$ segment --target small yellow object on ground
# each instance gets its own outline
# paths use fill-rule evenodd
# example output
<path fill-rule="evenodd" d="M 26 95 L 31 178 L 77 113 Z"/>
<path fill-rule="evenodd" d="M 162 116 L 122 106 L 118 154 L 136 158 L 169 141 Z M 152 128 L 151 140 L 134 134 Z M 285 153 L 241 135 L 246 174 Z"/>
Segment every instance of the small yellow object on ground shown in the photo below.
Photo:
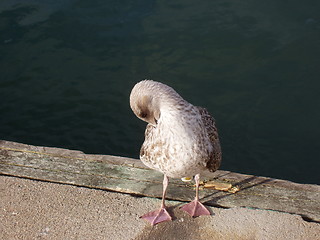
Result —
<path fill-rule="evenodd" d="M 184 182 L 190 182 L 192 179 L 192 177 L 184 177 L 180 179 Z"/>
<path fill-rule="evenodd" d="M 203 186 L 205 188 L 213 189 L 223 191 L 227 191 L 233 193 L 237 192 L 238 190 L 239 192 L 239 188 L 234 186 L 231 185 L 233 184 L 227 183 L 216 182 L 212 181 L 207 181 L 209 182 L 205 182 Z"/>

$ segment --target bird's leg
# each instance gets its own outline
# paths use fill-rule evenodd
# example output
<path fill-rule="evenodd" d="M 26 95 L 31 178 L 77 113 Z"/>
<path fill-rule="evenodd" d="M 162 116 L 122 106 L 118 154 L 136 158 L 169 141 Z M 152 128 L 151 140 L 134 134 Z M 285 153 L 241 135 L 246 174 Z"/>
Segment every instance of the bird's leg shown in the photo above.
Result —
<path fill-rule="evenodd" d="M 169 213 L 167 212 L 165 204 L 165 198 L 167 190 L 167 188 L 169 180 L 167 176 L 165 175 L 164 174 L 163 187 L 163 192 L 161 206 L 159 210 L 153 211 L 146 214 L 140 217 L 146 220 L 152 224 L 150 225 L 154 225 L 161 222 L 167 221 L 171 221 L 171 217 Z"/>
<path fill-rule="evenodd" d="M 181 207 L 181 209 L 185 211 L 190 215 L 193 217 L 195 217 L 203 215 L 210 215 L 210 213 L 208 209 L 199 201 L 199 184 L 200 176 L 198 173 L 195 177 L 196 187 L 196 195 L 195 199 L 191 202 Z"/>

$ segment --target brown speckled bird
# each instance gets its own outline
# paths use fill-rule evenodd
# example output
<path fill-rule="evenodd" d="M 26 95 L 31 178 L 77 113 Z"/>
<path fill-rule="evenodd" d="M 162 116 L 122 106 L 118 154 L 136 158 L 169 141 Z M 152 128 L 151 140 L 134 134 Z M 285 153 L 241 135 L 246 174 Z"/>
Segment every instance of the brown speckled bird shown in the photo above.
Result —
<path fill-rule="evenodd" d="M 150 222 L 153 225 L 165 221 L 170 221 L 171 217 L 166 209 L 165 202 L 166 189 L 170 178 L 181 178 L 189 176 L 195 176 L 196 188 L 196 196 L 193 201 L 181 207 L 181 209 L 187 212 L 192 216 L 211 215 L 206 207 L 199 202 L 199 183 L 200 173 L 208 170 L 212 172 L 216 171 L 220 165 L 221 159 L 221 149 L 217 130 L 215 126 L 215 121 L 205 108 L 194 106 L 186 101 L 172 88 L 162 83 L 151 80 L 143 80 L 135 85 L 130 94 L 130 105 L 135 115 L 142 120 L 148 123 L 145 133 L 145 140 L 140 151 L 140 160 L 147 166 L 164 174 L 162 203 L 160 209 L 146 214 L 140 217 Z"/>

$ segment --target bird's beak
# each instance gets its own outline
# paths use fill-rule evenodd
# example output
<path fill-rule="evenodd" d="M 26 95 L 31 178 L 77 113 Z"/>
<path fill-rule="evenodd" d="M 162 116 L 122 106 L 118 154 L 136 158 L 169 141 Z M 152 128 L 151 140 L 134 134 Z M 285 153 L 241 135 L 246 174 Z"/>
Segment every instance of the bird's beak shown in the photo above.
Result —
<path fill-rule="evenodd" d="M 156 120 L 155 118 L 151 120 L 150 124 L 155 127 L 156 127 L 158 122 L 157 119 Z"/>

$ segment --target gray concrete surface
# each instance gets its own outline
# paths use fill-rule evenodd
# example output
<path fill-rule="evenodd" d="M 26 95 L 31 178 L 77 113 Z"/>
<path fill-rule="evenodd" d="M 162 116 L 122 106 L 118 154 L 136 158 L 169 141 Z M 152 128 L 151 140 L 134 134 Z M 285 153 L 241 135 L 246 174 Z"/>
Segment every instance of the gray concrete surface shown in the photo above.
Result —
<path fill-rule="evenodd" d="M 143 220 L 139 216 L 158 207 L 160 203 L 159 199 L 144 197 L 137 197 L 126 194 L 53 183 L 37 181 L 14 177 L 0 176 L 0 239 L 10 240 L 21 239 L 121 239 L 204 239 L 307 239 L 314 240 L 320 238 L 320 223 L 306 222 L 300 216 L 280 212 L 242 208 L 225 209 L 210 207 L 213 216 L 204 216 L 193 219 L 177 208 L 183 203 L 176 201 L 168 201 L 169 210 L 174 216 L 174 221 L 159 224 L 153 227 Z"/>
<path fill-rule="evenodd" d="M 10 176 L 57 183 L 117 192 L 135 194 L 141 196 L 157 198 L 162 198 L 162 188 L 163 174 L 147 167 L 139 160 L 117 156 L 88 154 L 78 151 L 58 148 L 35 146 L 8 141 L 0 140 L 0 174 Z M 284 180 L 243 174 L 227 171 L 219 170 L 214 173 L 201 173 L 201 180 L 232 184 L 238 190 L 235 194 L 229 191 L 217 191 L 204 185 L 199 194 L 206 204 L 212 206 L 226 208 L 244 207 L 265 210 L 271 210 L 299 215 L 314 222 L 320 222 L 320 185 L 310 184 L 300 184 Z M 192 183 L 186 184 L 179 179 L 170 179 L 167 195 L 169 199 L 180 201 L 189 201 L 194 199 L 195 191 L 192 187 Z"/>

